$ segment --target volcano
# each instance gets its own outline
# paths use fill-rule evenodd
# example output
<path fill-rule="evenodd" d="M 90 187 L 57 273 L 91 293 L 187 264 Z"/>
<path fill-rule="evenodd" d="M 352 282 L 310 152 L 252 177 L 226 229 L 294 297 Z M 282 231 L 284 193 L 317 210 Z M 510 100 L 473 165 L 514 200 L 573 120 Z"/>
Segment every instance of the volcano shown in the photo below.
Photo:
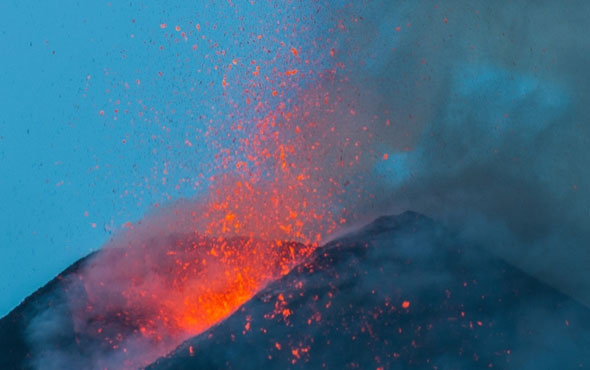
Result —
<path fill-rule="evenodd" d="M 318 248 L 290 272 L 271 282 L 230 315 L 174 348 L 158 347 L 161 357 L 148 365 L 147 369 L 285 369 L 289 368 L 338 369 L 464 369 L 468 368 L 571 369 L 590 366 L 590 309 L 478 247 L 461 240 L 460 233 L 444 228 L 431 219 L 411 211 L 395 216 L 381 217 L 357 231 L 345 235 Z M 77 330 L 73 313 L 63 308 L 63 298 L 72 287 L 64 282 L 78 274 L 102 250 L 79 261 L 32 295 L 0 321 L 0 369 L 47 368 L 39 358 L 49 359 L 53 350 L 62 355 L 61 360 L 52 362 L 66 368 L 104 368 L 100 357 L 107 349 L 89 351 L 97 345 L 97 338 Z M 125 333 L 138 330 L 125 316 L 113 315 L 99 320 L 110 321 L 108 327 Z M 45 348 L 39 348 L 34 341 L 49 326 L 59 326 L 58 333 L 44 339 Z M 108 363 L 108 369 L 126 368 L 121 356 Z M 59 321 L 54 318 L 48 312 L 59 312 Z"/>

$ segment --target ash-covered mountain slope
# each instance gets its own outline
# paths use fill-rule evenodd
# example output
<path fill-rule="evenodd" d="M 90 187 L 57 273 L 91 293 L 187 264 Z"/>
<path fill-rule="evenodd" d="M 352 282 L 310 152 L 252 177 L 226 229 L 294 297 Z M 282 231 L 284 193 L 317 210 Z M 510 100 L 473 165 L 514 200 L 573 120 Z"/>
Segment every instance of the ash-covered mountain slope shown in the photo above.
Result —
<path fill-rule="evenodd" d="M 93 253 L 74 263 L 52 280 L 25 299 L 22 303 L 5 316 L 0 319 L 0 369 L 4 370 L 23 369 L 31 368 L 30 360 L 35 356 L 28 339 L 28 328 L 31 320 L 43 312 L 62 311 L 64 297 L 63 293 L 67 284 L 64 279 L 78 272 L 83 264 L 97 254 Z M 72 324 L 66 320 L 62 332 L 67 334 L 60 338 L 55 338 L 54 345 L 58 347 L 75 341 Z"/>
<path fill-rule="evenodd" d="M 27 369 L 60 370 L 64 369 L 91 370 L 114 369 L 135 369 L 146 366 L 175 348 L 185 340 L 230 314 L 268 282 L 273 280 L 290 270 L 296 260 L 312 252 L 309 246 L 292 242 L 275 243 L 255 238 L 210 238 L 192 232 L 182 233 L 158 234 L 143 241 L 103 249 L 77 262 L 29 297 L 0 321 L 0 370 Z"/>
<path fill-rule="evenodd" d="M 299 368 L 328 369 L 398 369 L 414 368 L 435 369 L 505 368 L 518 369 L 574 369 L 590 367 L 590 310 L 568 297 L 476 247 L 462 244 L 458 237 L 438 226 L 432 220 L 408 211 L 400 216 L 383 217 L 357 232 L 330 243 L 316 251 L 308 263 L 300 265 L 283 278 L 269 285 L 226 320 L 184 343 L 173 352 L 148 367 L 152 370 L 183 369 L 278 369 Z"/>

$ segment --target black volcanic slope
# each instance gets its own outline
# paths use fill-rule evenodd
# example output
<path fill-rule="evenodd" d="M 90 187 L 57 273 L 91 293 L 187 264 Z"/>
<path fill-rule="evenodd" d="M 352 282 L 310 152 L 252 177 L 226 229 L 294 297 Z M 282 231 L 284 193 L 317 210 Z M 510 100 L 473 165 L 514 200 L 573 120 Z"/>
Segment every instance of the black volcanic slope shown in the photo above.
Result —
<path fill-rule="evenodd" d="M 55 309 L 61 309 L 62 305 L 63 296 L 62 292 L 66 289 L 66 284 L 64 278 L 76 273 L 80 268 L 82 264 L 94 256 L 94 252 L 73 264 L 51 281 L 24 300 L 21 304 L 0 320 L 0 370 L 26 369 L 29 368 L 28 364 L 34 354 L 29 343 L 27 336 L 27 328 L 30 321 L 31 320 L 44 312 L 50 312 Z M 71 322 L 63 328 L 63 332 L 70 334 L 59 338 L 55 338 L 54 345 L 58 346 L 75 341 Z"/>
<path fill-rule="evenodd" d="M 413 368 L 436 369 L 504 368 L 519 369 L 573 369 L 590 367 L 590 311 L 562 294 L 477 248 L 461 245 L 454 236 L 420 215 L 408 212 L 398 216 L 381 218 L 358 232 L 333 242 L 318 250 L 309 263 L 300 266 L 282 279 L 271 284 L 225 321 L 180 346 L 172 353 L 153 364 L 149 369 L 287 369 L 291 368 L 338 369 L 398 369 Z"/>
<path fill-rule="evenodd" d="M 436 369 L 504 368 L 519 369 L 574 369 L 590 367 L 590 311 L 566 296 L 474 246 L 462 244 L 454 234 L 436 225 L 432 220 L 411 212 L 400 215 L 380 218 L 364 228 L 328 244 L 317 250 L 307 263 L 300 265 L 283 278 L 269 285 L 227 319 L 181 345 L 173 352 L 148 367 L 153 370 L 176 369 L 282 369 L 294 368 L 335 369 L 400 369 L 413 368 Z M 22 369 L 34 363 L 35 352 L 29 342 L 27 327 L 33 318 L 43 323 L 43 312 L 56 311 L 63 315 L 64 280 L 78 272 L 84 258 L 35 293 L 0 321 L 0 369 Z M 63 368 L 94 368 L 96 359 L 87 354 L 93 343 L 73 331 L 72 323 L 65 318 L 56 335 L 45 339 L 48 346 L 75 352 L 76 364 L 64 364 Z"/>

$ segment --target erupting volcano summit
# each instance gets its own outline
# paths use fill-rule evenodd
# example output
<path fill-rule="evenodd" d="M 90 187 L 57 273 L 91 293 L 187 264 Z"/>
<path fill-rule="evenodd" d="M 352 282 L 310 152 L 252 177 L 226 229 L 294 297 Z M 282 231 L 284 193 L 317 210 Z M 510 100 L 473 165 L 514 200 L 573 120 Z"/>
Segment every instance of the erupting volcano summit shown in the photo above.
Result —
<path fill-rule="evenodd" d="M 0 315 L 0 370 L 271 369 L 576 369 L 590 367 L 590 144 L 589 0 L 502 0 L 206 0 L 175 2 L 62 0 L 58 3 L 4 0 L 1 7 L 3 19 L 0 93 Z"/>

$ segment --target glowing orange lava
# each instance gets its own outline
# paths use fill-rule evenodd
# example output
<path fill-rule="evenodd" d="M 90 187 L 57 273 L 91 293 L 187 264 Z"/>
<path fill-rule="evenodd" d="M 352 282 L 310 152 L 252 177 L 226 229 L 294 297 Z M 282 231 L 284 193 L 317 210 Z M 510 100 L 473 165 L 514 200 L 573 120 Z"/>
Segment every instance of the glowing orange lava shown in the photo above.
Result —
<path fill-rule="evenodd" d="M 231 314 L 269 282 L 285 274 L 311 254 L 321 241 L 351 219 L 345 198 L 357 200 L 365 194 L 357 167 L 380 158 L 364 151 L 371 146 L 372 134 L 366 127 L 358 129 L 357 120 L 369 119 L 353 106 L 354 92 L 347 84 L 335 79 L 331 71 L 304 89 L 295 89 L 292 93 L 297 99 L 277 103 L 257 102 L 252 115 L 236 115 L 230 124 L 211 126 L 205 135 L 218 151 L 208 196 L 170 208 L 167 214 L 157 215 L 133 226 L 124 237 L 117 238 L 86 265 L 85 271 L 79 278 L 84 288 L 84 297 L 71 297 L 72 304 L 81 308 L 74 313 L 76 330 L 90 333 L 109 348 L 126 350 L 135 342 L 150 343 L 157 355 L 165 354 L 182 340 L 200 333 Z M 293 68 L 284 72 L 276 71 L 277 84 L 269 87 L 273 97 L 290 85 L 285 82 L 305 77 L 301 70 Z M 136 353 L 131 365 L 153 360 L 153 354 L 138 357 Z M 260 79 L 261 67 L 256 65 L 253 75 Z M 279 313 L 287 318 L 292 312 L 283 308 Z M 233 88 L 223 77 L 222 86 L 227 89 Z M 297 49 L 291 48 L 292 56 L 299 57 Z M 187 140 L 184 145 L 192 147 L 193 143 Z M 295 355 L 306 352 L 303 347 Z"/>

